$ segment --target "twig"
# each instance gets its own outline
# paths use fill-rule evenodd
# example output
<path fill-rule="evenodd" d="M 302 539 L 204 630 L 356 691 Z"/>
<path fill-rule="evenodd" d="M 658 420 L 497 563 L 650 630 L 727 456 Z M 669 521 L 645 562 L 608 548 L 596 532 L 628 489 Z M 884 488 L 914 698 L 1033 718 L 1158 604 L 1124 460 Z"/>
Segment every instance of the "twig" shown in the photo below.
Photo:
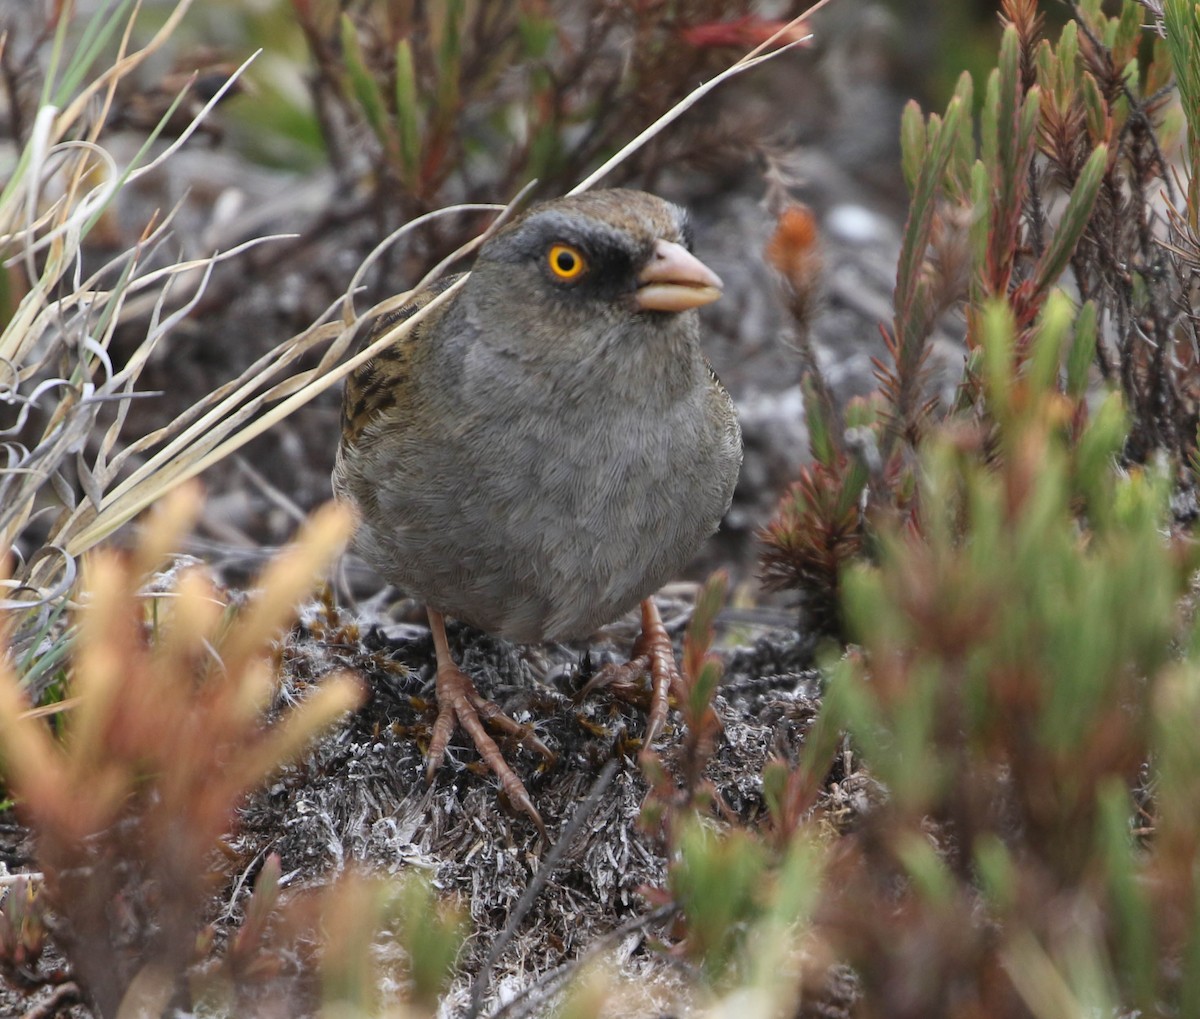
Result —
<path fill-rule="evenodd" d="M 73 981 L 69 981 L 56 986 L 47 999 L 34 1006 L 25 1012 L 21 1019 L 54 1019 L 64 1013 L 66 1009 L 83 1002 L 79 986 Z"/>
<path fill-rule="evenodd" d="M 8 888 L 23 880 L 32 883 L 40 883 L 44 881 L 44 874 L 41 872 L 21 872 L 23 873 L 9 874 L 0 876 L 0 888 Z"/>
<path fill-rule="evenodd" d="M 558 986 L 611 945 L 617 944 L 634 932 L 671 917 L 679 909 L 675 903 L 668 903 L 649 912 L 633 918 L 622 925 L 593 940 L 581 956 L 563 963 L 547 972 L 524 988 L 497 1011 L 491 1014 L 487 1019 L 523 1019 L 543 1002 L 546 996 L 556 991 Z M 526 1003 L 523 1009 L 513 1012 L 522 1003 Z M 540 991 L 543 996 L 531 1001 Z"/>
<path fill-rule="evenodd" d="M 590 817 L 615 774 L 618 764 L 617 758 L 609 760 L 551 849 L 544 859 L 510 914 L 504 930 L 495 941 L 484 964 L 472 985 L 470 1005 L 466 1019 L 476 1019 L 481 1011 L 491 972 L 516 932 L 535 899 L 546 885 L 567 850 L 573 843 L 584 822 Z"/>

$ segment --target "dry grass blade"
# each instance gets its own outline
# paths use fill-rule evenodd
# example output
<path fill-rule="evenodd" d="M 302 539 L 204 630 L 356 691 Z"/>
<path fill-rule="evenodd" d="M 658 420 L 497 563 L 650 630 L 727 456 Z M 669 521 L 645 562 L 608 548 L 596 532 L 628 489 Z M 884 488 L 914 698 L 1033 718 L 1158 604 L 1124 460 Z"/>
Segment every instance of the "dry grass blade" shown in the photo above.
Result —
<path fill-rule="evenodd" d="M 355 368 L 406 333 L 453 292 L 457 285 L 438 297 L 419 314 L 381 335 L 374 343 L 344 363 L 297 389 L 293 378 L 285 380 L 278 385 L 294 392 L 266 413 L 254 417 L 276 393 L 271 389 L 245 401 L 245 390 L 256 388 L 257 380 L 251 380 L 202 415 L 184 434 L 175 438 L 170 447 L 143 465 L 136 480 L 131 480 L 102 503 L 100 510 L 77 532 L 68 536 L 64 546 L 72 556 L 88 550 L 179 484 L 203 472 L 290 415 L 349 374 Z M 302 335 L 302 343 L 291 344 L 279 357 L 285 365 L 319 342 L 339 343 L 353 336 L 359 323 L 372 316 L 374 309 L 347 327 L 327 325 Z M 218 391 L 197 405 L 205 408 Z"/>
<path fill-rule="evenodd" d="M 405 302 L 411 294 L 437 277 L 445 267 L 474 250 L 505 222 L 530 189 L 528 185 L 506 206 L 471 204 L 450 206 L 422 216 L 393 232 L 373 250 L 355 274 L 342 300 L 342 327 L 320 323 L 282 343 L 247 369 L 237 380 L 209 394 L 177 419 L 172 428 L 185 422 L 189 424 L 110 493 L 80 533 L 67 536 L 63 545 L 71 556 L 88 549 L 178 484 L 199 474 L 237 450 L 346 377 L 360 365 L 403 336 L 462 284 L 457 284 L 410 319 L 398 323 L 349 360 L 332 368 L 356 335 L 358 326 Z M 386 300 L 359 317 L 353 311 L 353 297 L 366 270 L 388 246 L 435 218 L 477 210 L 501 212 L 486 232 L 447 256 L 411 291 Z M 282 379 L 272 387 L 255 393 L 308 350 L 326 343 L 330 344 L 317 367 Z M 269 401 L 282 401 L 260 416 L 254 417 Z M 166 430 L 153 436 L 155 443 L 166 437 Z"/>
<path fill-rule="evenodd" d="M 5 603 L 38 605 L 60 598 L 73 585 L 76 569 L 63 541 L 77 520 L 100 502 L 130 452 L 115 452 L 140 372 L 156 346 L 199 299 L 214 265 L 268 239 L 258 237 L 232 250 L 151 270 L 144 268 L 165 237 L 171 214 L 150 226 L 140 241 L 86 280 L 82 279 L 84 241 L 124 185 L 160 165 L 197 129 L 212 106 L 246 68 L 244 63 L 166 149 L 146 163 L 142 158 L 184 96 L 180 94 L 128 166 L 123 168 L 98 142 L 117 85 L 166 42 L 192 2 L 178 2 L 149 43 L 132 54 L 128 52 L 136 6 L 124 29 L 115 60 L 73 98 L 65 94 L 51 99 L 49 84 L 33 120 L 30 138 L 0 199 L 0 252 L 7 265 L 24 268 L 26 288 L 0 336 L 0 398 L 16 412 L 0 428 L 5 454 L 0 470 L 0 543 L 12 550 L 38 515 L 52 511 L 47 488 L 65 508 L 27 564 L 18 555 L 16 574 L 2 585 L 14 595 Z M 132 318 L 148 298 L 152 312 L 146 337 L 124 364 L 116 366 L 108 352 L 118 325 Z M 196 290 L 168 315 L 161 313 L 174 281 L 197 276 Z M 64 82 L 82 82 L 95 48 L 84 47 L 62 72 Z M 94 42 L 112 28 L 93 31 L 111 11 L 97 12 L 84 36 Z M 77 506 L 76 482 L 87 498 Z M 113 419 L 100 426 L 111 407 Z M 92 109 L 101 93 L 99 115 Z"/>

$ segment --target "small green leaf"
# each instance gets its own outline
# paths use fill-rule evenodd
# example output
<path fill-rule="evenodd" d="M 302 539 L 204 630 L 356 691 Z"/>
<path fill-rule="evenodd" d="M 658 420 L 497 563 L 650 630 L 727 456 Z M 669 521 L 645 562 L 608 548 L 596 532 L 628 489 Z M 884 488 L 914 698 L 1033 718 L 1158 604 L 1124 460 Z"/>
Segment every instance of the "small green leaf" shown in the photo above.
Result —
<path fill-rule="evenodd" d="M 988 243 L 994 220 L 994 206 L 990 200 L 991 184 L 987 167 L 982 160 L 977 160 L 972 167 L 971 178 L 971 207 L 975 211 L 969 227 L 969 244 L 972 268 L 972 304 L 979 304 L 987 294 L 982 292 L 981 282 L 986 278 Z"/>
<path fill-rule="evenodd" d="M 997 910 L 1003 915 L 1013 903 L 1016 897 L 1018 876 L 1016 867 L 1009 851 L 1000 838 L 992 834 L 986 834 L 977 839 L 974 849 L 975 868 L 980 880 L 980 884 L 993 910 Z"/>
<path fill-rule="evenodd" d="M 847 428 L 871 428 L 879 419 L 878 405 L 874 401 L 860 397 L 852 397 L 847 403 L 844 410 L 845 423 Z"/>
<path fill-rule="evenodd" d="M 921 164 L 926 155 L 926 137 L 925 120 L 919 106 L 914 100 L 910 100 L 904 107 L 901 120 L 901 156 L 903 172 L 908 189 L 911 193 L 915 188 Z"/>
<path fill-rule="evenodd" d="M 1042 94 L 1040 87 L 1034 84 L 1026 94 L 1020 112 L 1018 133 L 1019 147 L 1016 157 L 1019 161 L 1018 168 L 1022 173 L 1027 172 L 1028 162 L 1032 156 L 1034 140 L 1041 110 Z"/>
<path fill-rule="evenodd" d="M 972 168 L 975 161 L 977 148 L 974 133 L 974 125 L 971 117 L 963 116 L 959 121 L 956 142 L 949 169 L 949 173 L 953 183 L 951 189 L 952 197 L 962 200 L 969 196 Z M 954 93 L 965 110 L 974 110 L 973 80 L 970 74 L 964 71 L 960 76 Z"/>
<path fill-rule="evenodd" d="M 420 112 L 412 50 L 410 40 L 406 38 L 397 43 L 396 56 L 396 80 L 395 84 L 397 120 L 399 139 L 399 153 L 402 177 L 410 187 L 416 184 L 421 145 L 420 138 Z"/>
<path fill-rule="evenodd" d="M 517 28 L 524 56 L 531 60 L 540 60 L 545 58 L 555 37 L 557 29 L 555 20 L 550 17 L 541 17 L 534 13 L 524 12 L 518 17 Z"/>
<path fill-rule="evenodd" d="M 845 516 L 854 506 L 858 504 L 867 485 L 870 477 L 868 465 L 861 456 L 854 456 L 851 460 L 848 468 L 841 480 L 841 488 L 835 510 L 838 517 Z"/>
<path fill-rule="evenodd" d="M 676 858 L 669 871 L 668 882 L 672 897 L 682 911 L 686 925 L 686 946 L 689 956 L 701 966 L 709 979 L 716 982 L 727 976 L 747 933 L 747 924 L 761 913 L 759 898 L 767 876 L 765 850 L 745 829 L 719 835 L 695 819 L 684 819 L 679 826 Z"/>
<path fill-rule="evenodd" d="M 343 56 L 353 92 L 368 124 L 381 141 L 386 140 L 386 109 L 382 94 L 372 74 L 367 68 L 355 25 L 347 14 L 341 16 L 341 39 Z"/>
<path fill-rule="evenodd" d="M 1193 909 L 1190 929 L 1179 969 L 1181 973 L 1181 986 L 1179 998 L 1179 1015 L 1200 1015 L 1200 909 Z"/>
<path fill-rule="evenodd" d="M 700 718 L 709 706 L 716 689 L 720 682 L 723 672 L 721 663 L 715 659 L 711 658 L 704 661 L 700 669 L 699 675 L 695 679 L 688 694 L 690 717 L 694 719 Z"/>
<path fill-rule="evenodd" d="M 808 432 L 810 453 L 816 462 L 831 468 L 836 458 L 836 452 L 831 433 L 834 423 L 826 420 L 825 408 L 807 374 L 802 380 L 802 390 L 804 397 L 804 409 Z"/>
<path fill-rule="evenodd" d="M 1056 387 L 1062 355 L 1075 313 L 1073 303 L 1065 293 L 1056 289 L 1049 295 L 1041 314 L 1026 371 L 1026 377 L 1037 392 L 1044 392 Z"/>
<path fill-rule="evenodd" d="M 1109 777 L 1100 794 L 1100 813 L 1098 839 L 1109 889 L 1113 926 L 1117 941 L 1120 969 L 1131 979 L 1136 1002 L 1147 1009 L 1154 1006 L 1159 961 L 1151 907 L 1146 898 L 1146 887 L 1135 861 L 1128 820 L 1132 810 L 1127 790 L 1119 780 Z"/>
<path fill-rule="evenodd" d="M 1000 107 L 1000 75 L 998 70 L 993 69 L 988 78 L 985 93 L 984 103 L 980 115 L 980 128 L 981 158 L 990 173 L 995 173 L 999 163 L 998 144 L 1001 132 L 999 113 Z"/>
<path fill-rule="evenodd" d="M 998 164 L 996 168 L 1005 174 L 1016 169 L 1016 154 L 1021 144 L 1020 140 L 1014 133 L 1014 129 L 1020 118 L 1021 83 L 1020 76 L 1019 42 L 1015 27 L 1009 23 L 1005 28 L 1002 38 L 998 68 L 997 93 L 998 107 L 996 112 Z"/>
<path fill-rule="evenodd" d="M 404 951 L 408 956 L 414 999 L 432 1012 L 445 993 L 453 974 L 455 964 L 468 930 L 468 915 L 452 900 L 439 898 L 427 878 L 411 876 L 401 884 L 397 901 Z"/>
<path fill-rule="evenodd" d="M 1107 484 L 1108 472 L 1124 444 L 1128 429 L 1128 417 L 1119 392 L 1110 392 L 1094 412 L 1076 447 L 1075 454 L 1079 484 L 1093 497 L 1089 510 L 1093 515 L 1106 516 L 1111 512 L 1111 500 Z"/>
<path fill-rule="evenodd" d="M 1137 3 L 1126 3 L 1123 8 L 1117 21 L 1111 45 L 1115 57 L 1119 62 L 1128 61 L 1136 56 L 1138 46 L 1143 34 L 1143 21 L 1144 11 Z"/>
<path fill-rule="evenodd" d="M 990 409 L 997 420 L 1003 423 L 1010 419 L 1013 390 L 1013 351 L 1015 343 L 1016 324 L 1010 304 L 1002 298 L 992 298 L 986 303 L 982 311 L 979 334 L 983 355 L 983 379 Z"/>
<path fill-rule="evenodd" d="M 784 809 L 789 773 L 789 769 L 783 761 L 772 759 L 767 762 L 762 771 L 761 782 L 762 795 L 769 813 L 776 824 L 780 824 L 784 815 Z"/>
<path fill-rule="evenodd" d="M 1042 39 L 1037 46 L 1034 57 L 1037 84 L 1047 93 L 1057 96 L 1057 85 L 1061 72 L 1061 68 L 1056 55 L 1048 40 Z"/>
<path fill-rule="evenodd" d="M 1089 137 L 1095 143 L 1107 142 L 1109 110 L 1106 103 L 1093 76 L 1085 72 L 1081 78 L 1079 93 L 1082 97 Z"/>
<path fill-rule="evenodd" d="M 1092 153 L 1082 170 L 1051 240 L 1034 269 L 1033 278 L 1038 293 L 1043 294 L 1056 284 L 1071 258 L 1088 223 L 1107 168 L 1108 148 L 1101 144 Z"/>
<path fill-rule="evenodd" d="M 689 639 L 706 649 L 711 644 L 711 632 L 717 616 L 726 600 L 729 580 L 728 572 L 718 569 L 708 578 L 697 596 L 688 630 Z"/>
<path fill-rule="evenodd" d="M 1063 26 L 1056 54 L 1060 71 L 1063 76 L 1064 84 L 1073 86 L 1077 83 L 1080 70 L 1078 51 L 1078 24 L 1074 21 L 1069 21 Z"/>
<path fill-rule="evenodd" d="M 932 115 L 928 123 L 928 154 L 921 164 L 918 172 L 904 234 L 896 288 L 897 303 L 900 307 L 897 318 L 899 324 L 904 315 L 903 305 L 913 301 L 920 268 L 924 261 L 936 208 L 935 198 L 957 136 L 959 120 L 963 115 L 962 101 L 955 96 L 948 104 L 944 121 Z M 906 336 L 904 330 L 897 329 L 898 336 Z"/>
<path fill-rule="evenodd" d="M 897 839 L 896 852 L 922 900 L 928 905 L 935 907 L 950 905 L 955 895 L 955 883 L 943 860 L 937 853 L 926 836 L 909 831 Z"/>
<path fill-rule="evenodd" d="M 457 114 L 460 105 L 461 49 L 461 27 L 464 5 L 462 0 L 445 0 L 442 4 L 436 6 L 442 9 L 438 47 L 438 74 L 436 100 L 439 123 L 445 125 L 451 123 Z"/>
<path fill-rule="evenodd" d="M 1089 300 L 1080 308 L 1075 320 L 1074 337 L 1067 358 L 1067 394 L 1076 399 L 1082 398 L 1087 392 L 1090 368 L 1095 355 L 1097 340 L 1097 311 L 1095 303 Z"/>
<path fill-rule="evenodd" d="M 1190 167 L 1188 178 L 1187 217 L 1189 225 L 1194 232 L 1200 225 L 1200 7 L 1192 0 L 1164 0 L 1163 11 L 1167 48 L 1174 71 L 1181 106 L 1188 124 L 1188 160 Z"/>

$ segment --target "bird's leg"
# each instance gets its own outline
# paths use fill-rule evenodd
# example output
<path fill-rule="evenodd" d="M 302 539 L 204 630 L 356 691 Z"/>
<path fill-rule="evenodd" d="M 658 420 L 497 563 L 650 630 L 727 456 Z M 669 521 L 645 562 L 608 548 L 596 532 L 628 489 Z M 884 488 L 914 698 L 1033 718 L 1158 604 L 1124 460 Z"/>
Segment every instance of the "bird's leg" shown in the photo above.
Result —
<path fill-rule="evenodd" d="M 635 644 L 634 653 L 647 658 L 651 681 L 651 703 L 647 718 L 645 745 L 650 746 L 664 726 L 667 715 L 669 694 L 674 691 L 678 703 L 686 697 L 686 688 L 679 670 L 671 640 L 665 629 L 658 609 L 652 598 L 648 597 L 641 602 L 642 632 Z"/>
<path fill-rule="evenodd" d="M 642 630 L 633 647 L 630 660 L 626 664 L 604 666 L 579 693 L 580 698 L 600 686 L 613 685 L 619 689 L 631 685 L 639 676 L 648 673 L 651 681 L 651 701 L 647 716 L 647 724 L 644 745 L 648 747 L 659 734 L 665 723 L 669 705 L 669 696 L 673 691 L 678 701 L 686 696 L 686 687 L 678 668 L 672 643 L 666 631 L 657 607 L 651 597 L 641 601 Z"/>
<path fill-rule="evenodd" d="M 449 647 L 442 613 L 427 608 L 437 661 L 436 686 L 438 714 L 434 724 L 428 754 L 427 781 L 431 781 L 441 763 L 456 721 L 472 739 L 483 760 L 497 777 L 510 802 L 532 819 L 541 833 L 545 836 L 545 829 L 540 816 L 520 779 L 505 760 L 501 751 L 484 727 L 484 721 L 519 739 L 549 760 L 556 756 L 528 729 L 507 716 L 495 703 L 481 696 L 470 678 L 454 663 Z"/>

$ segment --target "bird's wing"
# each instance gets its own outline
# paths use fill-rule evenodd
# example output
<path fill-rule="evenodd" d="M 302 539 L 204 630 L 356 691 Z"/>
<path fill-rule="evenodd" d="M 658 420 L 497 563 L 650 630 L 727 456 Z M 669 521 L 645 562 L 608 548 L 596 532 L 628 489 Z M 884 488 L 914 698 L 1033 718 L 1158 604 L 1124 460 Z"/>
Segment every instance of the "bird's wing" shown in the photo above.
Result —
<path fill-rule="evenodd" d="M 342 411 L 343 442 L 354 445 L 372 421 L 395 407 L 408 388 L 411 354 L 420 332 L 429 327 L 430 322 L 422 322 L 412 331 L 362 364 L 347 377 L 343 392 Z M 395 324 L 409 318 L 456 282 L 463 274 L 455 274 L 436 281 L 419 293 L 405 305 L 379 318 L 358 349 L 362 350 Z"/>

